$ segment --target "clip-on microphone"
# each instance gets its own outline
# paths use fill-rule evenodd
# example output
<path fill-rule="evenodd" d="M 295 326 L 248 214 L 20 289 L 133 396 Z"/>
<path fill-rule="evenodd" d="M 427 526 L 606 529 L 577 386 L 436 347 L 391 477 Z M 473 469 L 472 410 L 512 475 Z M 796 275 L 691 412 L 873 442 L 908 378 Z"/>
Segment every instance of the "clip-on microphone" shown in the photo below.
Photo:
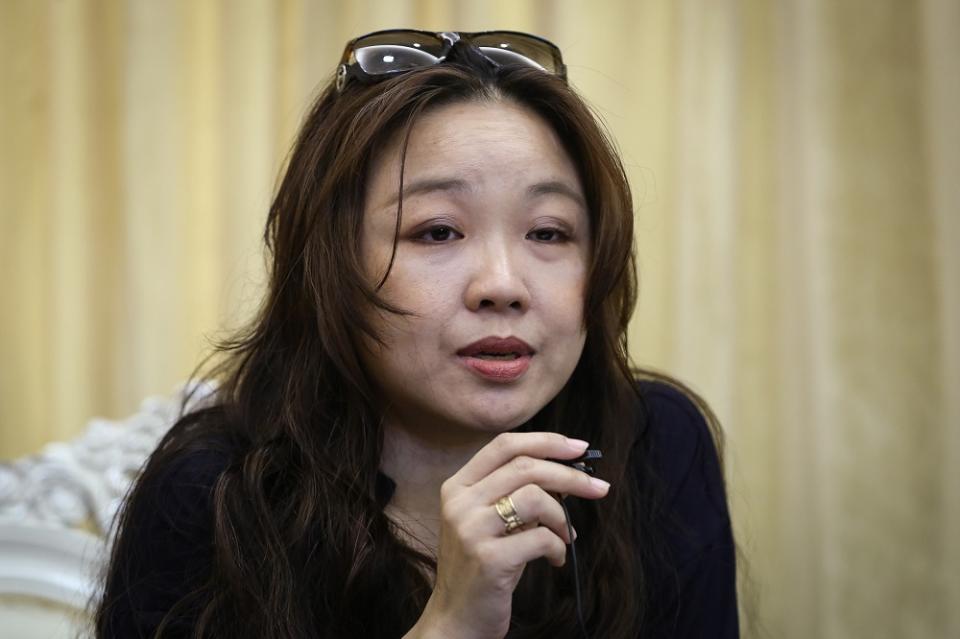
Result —
<path fill-rule="evenodd" d="M 594 468 L 586 463 L 588 461 L 598 459 L 602 459 L 602 452 L 597 449 L 587 449 L 581 457 L 572 460 L 560 461 L 564 464 L 591 475 L 595 474 Z"/>

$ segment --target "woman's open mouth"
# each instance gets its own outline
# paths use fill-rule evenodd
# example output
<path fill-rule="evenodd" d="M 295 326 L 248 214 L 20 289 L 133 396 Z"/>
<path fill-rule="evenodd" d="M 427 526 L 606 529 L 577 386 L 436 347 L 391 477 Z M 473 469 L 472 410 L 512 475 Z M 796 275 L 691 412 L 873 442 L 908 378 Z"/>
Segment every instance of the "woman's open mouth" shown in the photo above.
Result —
<path fill-rule="evenodd" d="M 457 354 L 468 368 L 483 378 L 491 381 L 502 382 L 509 382 L 517 379 L 525 373 L 535 352 L 526 342 L 514 337 L 501 338 L 497 337 L 487 337 L 459 350 Z"/>

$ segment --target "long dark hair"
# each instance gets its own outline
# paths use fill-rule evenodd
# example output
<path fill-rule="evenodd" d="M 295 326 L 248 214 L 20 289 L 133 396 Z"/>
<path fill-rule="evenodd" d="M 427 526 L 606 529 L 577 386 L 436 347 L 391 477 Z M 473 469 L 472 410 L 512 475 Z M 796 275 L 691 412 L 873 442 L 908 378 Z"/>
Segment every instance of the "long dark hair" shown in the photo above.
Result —
<path fill-rule="evenodd" d="M 193 592 L 186 592 L 166 617 L 194 615 L 196 637 L 399 637 L 415 623 L 432 591 L 422 571 L 435 569 L 435 560 L 401 543 L 376 496 L 383 435 L 377 393 L 358 357 L 359 332 L 378 338 L 368 319 L 372 308 L 403 312 L 384 303 L 366 278 L 359 253 L 367 176 L 373 153 L 399 138 L 405 151 L 412 124 L 425 110 L 458 101 L 510 100 L 534 111 L 554 129 L 579 172 L 588 205 L 592 241 L 584 310 L 587 341 L 578 365 L 564 389 L 521 429 L 555 431 L 589 441 L 606 455 L 598 473 L 614 486 L 605 500 L 569 500 L 570 517 L 577 524 L 584 615 L 596 638 L 635 637 L 646 621 L 651 592 L 646 580 L 665 547 L 659 536 L 660 500 L 653 472 L 646 472 L 646 419 L 635 373 L 628 365 L 626 330 L 636 299 L 631 192 L 612 143 L 581 98 L 560 79 L 535 69 L 508 67 L 494 69 L 464 49 L 449 62 L 370 85 L 350 84 L 341 94 L 329 83 L 306 117 L 266 220 L 265 241 L 271 255 L 268 292 L 256 319 L 240 334 L 218 345 L 214 366 L 204 376 L 219 381 L 214 401 L 185 415 L 163 438 L 134 485 L 116 522 L 116 539 L 104 581 L 104 595 L 94 617 L 98 637 L 107 633 L 112 602 L 126 587 L 123 562 L 133 554 L 131 530 L 148 505 L 147 491 L 173 463 L 197 450 L 220 450 L 226 461 L 212 484 L 213 568 Z M 515 593 L 510 638 L 579 636 L 570 569 L 555 570 L 543 558 L 528 565 Z"/>

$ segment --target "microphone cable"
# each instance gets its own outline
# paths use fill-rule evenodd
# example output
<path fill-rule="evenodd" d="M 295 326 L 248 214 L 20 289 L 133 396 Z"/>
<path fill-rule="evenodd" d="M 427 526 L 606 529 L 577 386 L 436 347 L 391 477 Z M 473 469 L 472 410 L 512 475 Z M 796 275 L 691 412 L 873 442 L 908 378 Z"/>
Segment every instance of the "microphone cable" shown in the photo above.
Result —
<path fill-rule="evenodd" d="M 565 514 L 568 531 L 571 540 L 570 546 L 575 592 L 577 616 L 582 635 L 584 639 L 590 639 L 589 633 L 587 632 L 583 615 L 581 591 L 575 542 L 573 539 L 573 529 L 567 507 L 563 498 L 561 498 L 560 503 Z"/>
<path fill-rule="evenodd" d="M 583 614 L 581 590 L 577 557 L 571 519 L 565 501 L 566 495 L 561 495 L 559 500 L 564 512 L 570 541 L 571 560 L 573 573 L 577 615 L 580 629 L 584 639 L 591 639 L 586 627 Z M 574 460 L 561 462 L 590 475 L 594 475 L 594 468 L 585 462 L 603 458 L 600 450 L 588 449 L 582 456 Z"/>

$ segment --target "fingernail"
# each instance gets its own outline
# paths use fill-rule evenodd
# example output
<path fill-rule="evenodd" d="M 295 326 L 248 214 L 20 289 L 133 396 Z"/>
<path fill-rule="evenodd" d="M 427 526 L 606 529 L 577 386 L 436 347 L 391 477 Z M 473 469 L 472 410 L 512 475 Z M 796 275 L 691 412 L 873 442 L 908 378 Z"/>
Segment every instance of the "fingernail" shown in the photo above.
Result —
<path fill-rule="evenodd" d="M 567 438 L 567 443 L 571 450 L 578 452 L 582 452 L 586 449 L 589 444 L 588 442 L 580 439 Z"/>
<path fill-rule="evenodd" d="M 573 528 L 572 531 L 572 540 L 576 540 L 578 536 L 578 535 L 575 528 Z"/>
<path fill-rule="evenodd" d="M 597 488 L 604 489 L 608 489 L 610 485 L 609 483 L 601 479 L 591 477 L 590 480 L 593 486 Z"/>

